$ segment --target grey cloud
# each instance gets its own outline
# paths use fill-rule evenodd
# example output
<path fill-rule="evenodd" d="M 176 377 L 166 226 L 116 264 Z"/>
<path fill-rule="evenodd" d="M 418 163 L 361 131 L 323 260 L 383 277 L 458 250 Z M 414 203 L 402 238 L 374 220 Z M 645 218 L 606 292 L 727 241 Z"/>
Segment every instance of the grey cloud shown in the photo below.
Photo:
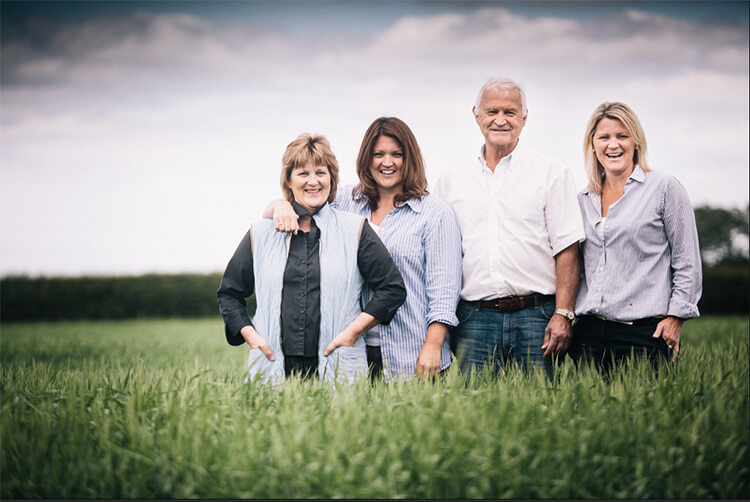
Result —
<path fill-rule="evenodd" d="M 134 84 L 168 87 L 177 81 L 181 87 L 201 82 L 257 84 L 283 81 L 285 76 L 306 71 L 312 76 L 324 76 L 330 71 L 367 72 L 373 67 L 395 67 L 408 71 L 417 64 L 439 74 L 446 65 L 459 72 L 480 65 L 556 69 L 593 77 L 605 67 L 611 76 L 625 71 L 668 73 L 687 66 L 710 70 L 746 73 L 748 68 L 748 30 L 744 28 L 707 22 L 690 22 L 637 10 L 623 10 L 612 16 L 581 20 L 551 17 L 523 17 L 501 7 L 487 7 L 471 13 L 456 13 L 425 17 L 405 16 L 372 39 L 354 38 L 345 42 L 345 32 L 329 31 L 312 44 L 298 42 L 286 34 L 248 23 L 222 26 L 182 13 L 154 15 L 143 11 L 119 16 L 100 16 L 68 25 L 38 18 L 30 20 L 2 38 L 2 83 L 5 88 L 24 85 L 50 85 L 68 82 L 84 87 L 115 85 L 124 80 Z"/>
<path fill-rule="evenodd" d="M 409 64 L 416 59 L 433 56 L 463 64 L 484 60 L 489 63 L 501 60 L 504 64 L 531 65 L 568 65 L 586 70 L 608 67 L 614 72 L 626 66 L 652 71 L 668 71 L 685 65 L 696 66 L 706 70 L 746 72 L 748 68 L 748 33 L 746 28 L 707 22 L 690 22 L 638 10 L 624 10 L 613 16 L 578 20 L 548 17 L 528 18 L 501 8 L 492 7 L 482 9 L 470 15 L 451 14 L 426 18 L 411 17 L 400 20 L 374 40 L 372 45 L 362 50 L 372 56 L 397 55 L 402 62 Z"/>
<path fill-rule="evenodd" d="M 207 69 L 228 72 L 249 66 L 255 61 L 269 57 L 283 56 L 293 50 L 285 38 L 267 29 L 253 25 L 244 25 L 242 29 L 222 27 L 186 14 L 168 14 L 156 15 L 145 12 L 134 12 L 129 14 L 100 16 L 74 23 L 62 23 L 47 19 L 31 18 L 2 37 L 2 86 L 43 85 L 66 82 L 82 83 L 94 81 L 105 82 L 125 78 L 148 80 L 159 80 L 152 72 L 182 76 L 199 73 Z"/>

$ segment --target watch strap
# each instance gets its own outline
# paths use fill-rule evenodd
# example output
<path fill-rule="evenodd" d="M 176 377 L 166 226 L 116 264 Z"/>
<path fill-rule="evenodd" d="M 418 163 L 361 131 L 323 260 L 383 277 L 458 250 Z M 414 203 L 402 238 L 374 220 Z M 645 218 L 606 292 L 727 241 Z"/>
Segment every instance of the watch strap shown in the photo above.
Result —
<path fill-rule="evenodd" d="M 567 309 L 561 308 L 556 308 L 554 312 L 556 314 L 558 314 L 564 317 L 572 324 L 575 319 L 575 313 L 572 311 Z"/>

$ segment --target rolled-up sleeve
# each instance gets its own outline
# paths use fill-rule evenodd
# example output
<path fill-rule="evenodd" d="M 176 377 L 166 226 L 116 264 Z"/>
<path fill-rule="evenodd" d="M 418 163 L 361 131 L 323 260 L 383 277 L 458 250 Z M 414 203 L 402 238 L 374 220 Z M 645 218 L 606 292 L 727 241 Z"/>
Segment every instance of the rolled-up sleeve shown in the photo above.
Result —
<path fill-rule="evenodd" d="M 252 324 L 251 320 L 246 307 L 246 298 L 252 295 L 254 291 L 254 281 L 253 262 L 251 242 L 251 232 L 249 229 L 236 249 L 225 270 L 217 294 L 219 309 L 225 324 L 225 334 L 228 344 L 236 346 L 241 345 L 246 342 L 239 332 L 243 327 Z"/>
<path fill-rule="evenodd" d="M 431 221 L 425 236 L 425 268 L 427 307 L 427 324 L 438 322 L 451 326 L 458 326 L 458 319 L 455 313 L 459 299 L 461 284 L 462 256 L 460 231 L 454 212 L 446 206 L 439 216 Z"/>
<path fill-rule="evenodd" d="M 577 197 L 577 192 L 572 172 L 566 167 L 560 166 L 548 190 L 545 206 L 545 215 L 552 254 L 556 255 L 571 245 L 585 240 L 585 235 L 581 213 Z"/>
<path fill-rule="evenodd" d="M 406 298 L 406 291 L 403 279 L 398 269 L 385 246 L 366 221 L 364 221 L 360 237 L 358 252 L 358 267 L 365 281 L 373 294 L 363 311 L 373 316 L 384 325 L 389 324 L 398 309 L 404 302 Z"/>
<path fill-rule="evenodd" d="M 702 293 L 702 268 L 697 230 L 694 211 L 684 188 L 676 179 L 670 178 L 665 188 L 664 197 L 663 216 L 664 226 L 671 253 L 671 274 L 672 278 L 671 291 L 667 315 L 687 319 L 699 317 L 698 302 Z"/>

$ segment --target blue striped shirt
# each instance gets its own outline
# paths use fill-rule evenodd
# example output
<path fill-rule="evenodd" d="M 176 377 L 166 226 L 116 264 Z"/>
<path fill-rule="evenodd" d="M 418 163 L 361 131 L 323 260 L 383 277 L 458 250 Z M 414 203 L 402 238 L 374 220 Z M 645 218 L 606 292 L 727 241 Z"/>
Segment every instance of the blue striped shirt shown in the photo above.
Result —
<path fill-rule="evenodd" d="M 379 236 L 387 248 L 403 277 L 407 292 L 406 300 L 388 325 L 379 326 L 381 349 L 386 377 L 410 379 L 416 372 L 416 362 L 426 339 L 427 329 L 432 322 L 439 322 L 454 327 L 459 323 L 455 314 L 460 292 L 461 280 L 461 242 L 459 228 L 453 211 L 442 201 L 430 195 L 426 195 L 419 199 L 413 198 L 390 212 L 380 224 Z M 365 199 L 353 199 L 353 186 L 340 187 L 333 207 L 363 216 L 370 220 L 371 212 Z M 451 362 L 448 334 L 441 350 L 440 370 L 447 368 Z M 363 301 L 367 301 L 370 291 L 363 291 Z"/>
<path fill-rule="evenodd" d="M 576 315 L 596 315 L 614 320 L 625 321 L 667 315 L 686 319 L 699 317 L 697 304 L 702 292 L 702 271 L 694 212 L 685 189 L 674 177 L 656 172 L 646 173 L 637 165 L 626 183 L 622 197 L 609 207 L 606 219 L 602 222 L 601 199 L 599 195 L 583 190 L 578 197 L 583 217 L 586 239 L 581 245 L 583 254 L 582 277 L 576 303 Z"/>

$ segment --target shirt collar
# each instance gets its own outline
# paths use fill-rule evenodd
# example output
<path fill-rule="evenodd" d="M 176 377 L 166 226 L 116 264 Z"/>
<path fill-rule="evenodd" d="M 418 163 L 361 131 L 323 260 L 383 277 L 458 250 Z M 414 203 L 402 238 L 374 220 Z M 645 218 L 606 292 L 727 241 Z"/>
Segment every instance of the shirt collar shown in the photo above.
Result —
<path fill-rule="evenodd" d="M 407 200 L 404 204 L 409 206 L 414 212 L 419 213 L 422 211 L 422 207 L 424 195 L 420 197 L 413 197 Z"/>
<path fill-rule="evenodd" d="M 630 181 L 631 180 L 636 181 L 640 183 L 644 183 L 646 177 L 645 173 L 640 166 L 641 165 L 636 165 L 633 171 L 629 177 L 627 182 L 626 183 Z"/>
<path fill-rule="evenodd" d="M 303 216 L 308 215 L 313 216 L 317 214 L 327 203 L 327 202 L 316 208 L 311 212 L 302 206 L 294 200 L 292 199 L 291 204 L 295 212 L 299 216 Z"/>
<path fill-rule="evenodd" d="M 420 197 L 413 197 L 409 199 L 402 205 L 396 207 L 402 207 L 403 205 L 407 205 L 414 211 L 418 213 L 421 212 L 422 201 L 424 197 L 424 195 Z M 366 198 L 359 189 L 355 188 L 352 194 L 352 199 L 367 204 L 367 200 Z"/>
<path fill-rule="evenodd" d="M 632 181 L 630 180 L 635 181 L 640 183 L 644 183 L 646 177 L 645 173 L 640 166 L 641 165 L 636 165 L 633 171 L 626 182 L 626 185 Z M 589 196 L 590 193 L 587 185 L 581 192 Z"/>
<path fill-rule="evenodd" d="M 512 161 L 514 156 L 521 148 L 521 142 L 519 138 L 514 148 L 511 153 L 501 159 L 497 166 L 500 166 L 505 161 L 510 168 L 513 164 Z M 486 171 L 492 173 L 488 167 L 486 162 L 485 155 L 486 145 L 482 144 L 478 157 L 479 164 L 482 171 Z"/>

